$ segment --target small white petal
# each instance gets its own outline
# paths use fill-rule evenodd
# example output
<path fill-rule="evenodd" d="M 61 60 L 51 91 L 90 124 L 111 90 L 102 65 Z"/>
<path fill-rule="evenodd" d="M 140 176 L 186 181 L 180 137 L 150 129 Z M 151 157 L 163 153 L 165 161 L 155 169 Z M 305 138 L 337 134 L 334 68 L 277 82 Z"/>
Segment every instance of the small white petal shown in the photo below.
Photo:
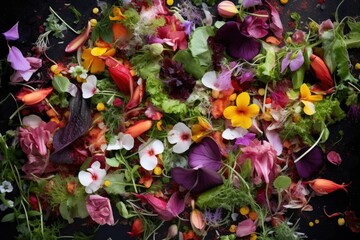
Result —
<path fill-rule="evenodd" d="M 231 140 L 242 137 L 248 132 L 247 130 L 240 127 L 232 129 L 229 128 L 224 131 L 223 130 L 222 136 L 224 139 Z"/>
<path fill-rule="evenodd" d="M 92 175 L 91 173 L 84 171 L 80 171 L 78 175 L 78 176 L 80 182 L 83 186 L 87 186 L 91 184 L 93 182 Z"/>
<path fill-rule="evenodd" d="M 99 161 L 96 161 L 92 163 L 91 168 L 96 171 L 98 168 L 99 170 L 101 165 Z"/>
<path fill-rule="evenodd" d="M 92 85 L 87 83 L 83 83 L 82 86 L 83 98 L 86 99 L 90 98 L 94 95 L 96 91 L 96 87 L 92 86 Z"/>
<path fill-rule="evenodd" d="M 215 71 L 208 71 L 210 72 L 206 72 L 203 76 L 201 80 L 201 81 L 203 84 L 205 86 L 211 89 L 215 90 L 219 90 L 215 85 L 215 84 L 217 80 L 217 75 Z"/>
<path fill-rule="evenodd" d="M 149 171 L 153 170 L 156 166 L 158 161 L 157 162 L 157 157 L 155 156 L 148 156 L 144 155 L 144 156 L 140 158 L 140 165 L 145 169 Z"/>
<path fill-rule="evenodd" d="M 134 146 L 134 138 L 129 134 L 125 134 L 121 139 L 123 147 L 127 150 L 129 150 L 133 148 Z"/>
<path fill-rule="evenodd" d="M 178 153 L 183 153 L 188 150 L 191 144 L 191 140 L 189 141 L 183 141 L 179 142 L 175 145 L 173 147 L 173 152 Z"/>
<path fill-rule="evenodd" d="M 164 151 L 164 147 L 163 143 L 159 140 L 154 140 L 151 144 L 151 146 L 153 150 L 155 155 L 160 154 Z"/>
<path fill-rule="evenodd" d="M 174 129 L 173 129 L 169 131 L 167 137 L 167 138 L 169 142 L 169 143 L 174 144 L 180 141 L 181 140 L 180 137 L 180 132 Z"/>
<path fill-rule="evenodd" d="M 119 141 L 115 138 L 111 138 L 109 141 L 108 145 L 107 146 L 106 150 L 110 151 L 113 150 L 118 150 L 122 148 L 120 141 Z"/>

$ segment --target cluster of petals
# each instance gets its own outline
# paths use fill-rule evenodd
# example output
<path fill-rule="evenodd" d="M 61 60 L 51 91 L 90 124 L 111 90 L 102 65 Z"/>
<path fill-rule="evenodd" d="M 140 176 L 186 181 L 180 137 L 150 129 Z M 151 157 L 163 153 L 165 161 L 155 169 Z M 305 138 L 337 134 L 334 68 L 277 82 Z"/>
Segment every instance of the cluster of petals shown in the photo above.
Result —
<path fill-rule="evenodd" d="M 169 131 L 167 137 L 168 141 L 172 144 L 176 144 L 173 147 L 173 151 L 176 153 L 183 153 L 188 150 L 192 142 L 191 138 L 192 136 L 191 129 L 181 122 L 175 124 L 172 130 Z"/>
<path fill-rule="evenodd" d="M 86 193 L 90 194 L 95 192 L 99 189 L 100 189 L 103 184 L 105 176 L 106 176 L 106 170 L 101 168 L 101 165 L 99 161 L 96 161 L 92 163 L 92 165 L 85 171 L 81 170 L 78 175 L 79 180 L 82 185 L 86 187 L 85 188 Z"/>
<path fill-rule="evenodd" d="M 149 171 L 153 170 L 157 165 L 158 163 L 157 155 L 162 153 L 164 150 L 164 145 L 160 140 L 156 139 L 155 140 L 151 139 L 149 141 L 140 145 L 139 148 L 140 165 L 145 169 Z"/>

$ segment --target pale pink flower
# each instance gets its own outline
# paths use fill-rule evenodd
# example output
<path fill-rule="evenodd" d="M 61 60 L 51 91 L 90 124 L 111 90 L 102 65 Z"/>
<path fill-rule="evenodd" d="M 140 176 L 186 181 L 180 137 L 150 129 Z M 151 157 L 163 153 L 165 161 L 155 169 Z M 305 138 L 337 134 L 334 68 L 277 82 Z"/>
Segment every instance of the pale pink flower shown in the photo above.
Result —
<path fill-rule="evenodd" d="M 96 86 L 97 80 L 97 79 L 95 75 L 90 75 L 86 78 L 86 82 L 82 84 L 81 89 L 82 87 L 83 97 L 85 99 L 91 98 L 96 92 L 97 90 Z"/>
<path fill-rule="evenodd" d="M 145 169 L 150 171 L 154 169 L 156 166 L 158 162 L 157 157 L 157 155 L 162 153 L 164 151 L 164 147 L 163 143 L 159 140 L 155 139 L 156 140 L 150 140 L 146 143 L 140 145 L 139 148 L 140 165 Z"/>
<path fill-rule="evenodd" d="M 269 182 L 269 176 L 272 170 L 274 169 L 277 153 L 273 147 L 269 142 L 265 141 L 259 141 L 258 139 L 254 139 L 248 146 L 241 148 L 242 153 L 239 158 L 238 161 L 241 163 L 245 162 L 246 159 L 251 159 L 253 168 L 256 171 L 257 175 L 254 180 L 259 180 L 262 176 L 267 184 Z"/>
<path fill-rule="evenodd" d="M 90 195 L 87 199 L 86 204 L 86 208 L 91 218 L 97 223 L 101 225 L 107 224 L 110 225 L 114 225 L 114 222 L 113 213 L 110 201 L 108 198 L 100 196 L 101 195 Z"/>
<path fill-rule="evenodd" d="M 86 169 L 88 170 L 86 171 L 81 170 L 78 175 L 79 180 L 82 185 L 86 187 L 85 189 L 86 193 L 90 194 L 97 191 L 102 185 L 104 181 L 104 177 L 106 176 L 106 170 L 100 168 L 100 163 L 99 161 L 95 161 L 91 166 L 91 167 Z"/>
<path fill-rule="evenodd" d="M 173 147 L 173 152 L 178 153 L 182 153 L 188 150 L 192 142 L 191 139 L 192 134 L 191 133 L 191 129 L 181 122 L 180 122 L 176 124 L 175 124 L 172 130 L 168 132 L 167 138 L 168 140 L 171 144 L 175 144 Z"/>
<path fill-rule="evenodd" d="M 254 221 L 249 218 L 240 222 L 239 223 L 236 230 L 236 236 L 239 237 L 244 237 L 253 233 L 256 231 L 256 226 L 254 222 Z"/>

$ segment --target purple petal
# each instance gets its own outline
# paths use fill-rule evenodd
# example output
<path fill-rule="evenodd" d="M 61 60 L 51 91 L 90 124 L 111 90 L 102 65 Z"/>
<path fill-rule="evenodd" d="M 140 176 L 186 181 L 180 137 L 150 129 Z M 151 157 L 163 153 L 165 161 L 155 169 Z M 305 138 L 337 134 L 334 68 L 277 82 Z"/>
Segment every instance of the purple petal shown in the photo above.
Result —
<path fill-rule="evenodd" d="M 4 35 L 6 40 L 8 41 L 11 40 L 15 40 L 19 39 L 18 27 L 18 23 L 20 22 L 17 22 L 12 28 L 2 34 Z"/>
<path fill-rule="evenodd" d="M 271 19 L 270 28 L 273 32 L 276 37 L 281 40 L 282 38 L 283 40 L 283 26 L 278 12 L 275 7 L 273 7 L 270 3 L 266 1 L 267 3 L 267 5 L 270 9 Z"/>
<path fill-rule="evenodd" d="M 242 73 L 240 79 L 240 84 L 247 82 L 250 82 L 254 80 L 254 76 L 253 72 L 250 71 L 246 71 Z"/>
<path fill-rule="evenodd" d="M 261 47 L 261 43 L 255 39 L 244 35 L 241 33 L 240 28 L 241 27 L 240 23 L 234 21 L 230 21 L 226 23 L 217 31 L 216 36 L 217 41 L 225 46 L 228 54 L 232 57 L 236 59 L 242 58 L 247 61 L 251 61 L 260 51 Z"/>
<path fill-rule="evenodd" d="M 288 52 L 286 56 L 282 61 L 281 68 L 281 72 L 282 74 L 289 65 L 290 63 L 290 58 L 292 54 L 290 51 L 289 54 Z"/>
<path fill-rule="evenodd" d="M 235 144 L 238 145 L 248 146 L 252 140 L 254 140 L 256 136 L 256 134 L 252 133 L 248 133 L 243 137 L 237 138 Z"/>
<path fill-rule="evenodd" d="M 245 0 L 242 2 L 242 6 L 245 8 L 253 7 L 254 6 L 258 5 L 262 5 L 262 1 L 260 0 Z"/>
<path fill-rule="evenodd" d="M 242 29 L 247 36 L 250 36 L 256 38 L 261 38 L 267 35 L 268 33 L 268 24 L 265 22 L 269 19 L 266 17 L 246 16 L 243 23 L 242 28 Z M 264 10 L 255 12 L 256 14 L 263 15 L 267 15 L 267 11 Z"/>
<path fill-rule="evenodd" d="M 228 69 L 221 71 L 215 84 L 215 86 L 220 90 L 228 90 L 231 86 L 231 77 L 232 71 Z"/>
<path fill-rule="evenodd" d="M 193 168 L 198 168 L 205 167 L 212 170 L 217 171 L 221 166 L 221 154 L 220 149 L 216 142 L 212 139 L 208 137 L 203 139 L 200 143 L 196 143 L 192 145 L 189 151 L 189 165 Z"/>
<path fill-rule="evenodd" d="M 300 160 L 299 161 L 295 163 L 298 174 L 301 178 L 305 179 L 310 178 L 316 175 L 321 169 L 323 165 L 323 161 L 324 155 L 322 149 L 319 147 L 314 147 L 311 151 Z M 301 156 L 304 152 L 308 150 L 308 148 L 303 148 L 303 149 L 296 153 L 294 153 L 294 158 Z"/>
<path fill-rule="evenodd" d="M 184 187 L 184 188 L 189 190 L 190 189 L 194 186 L 197 181 L 197 170 L 191 169 L 185 169 L 180 167 L 176 167 L 171 170 L 172 177 L 175 182 Z"/>
<path fill-rule="evenodd" d="M 292 60 L 290 62 L 289 67 L 290 65 L 290 69 L 291 71 L 295 71 L 297 70 L 302 66 L 304 62 L 304 58 L 302 52 L 303 51 L 298 51 L 298 53 L 296 57 Z"/>
<path fill-rule="evenodd" d="M 173 193 L 168 202 L 166 208 L 175 218 L 177 216 L 184 211 L 185 207 L 185 203 L 184 199 L 180 198 L 180 196 L 179 192 L 174 192 L 176 193 Z"/>
<path fill-rule="evenodd" d="M 11 67 L 15 70 L 26 71 L 30 69 L 31 68 L 30 64 L 26 59 L 18 48 L 13 46 L 12 48 L 11 46 L 7 59 L 7 61 L 11 63 Z"/>

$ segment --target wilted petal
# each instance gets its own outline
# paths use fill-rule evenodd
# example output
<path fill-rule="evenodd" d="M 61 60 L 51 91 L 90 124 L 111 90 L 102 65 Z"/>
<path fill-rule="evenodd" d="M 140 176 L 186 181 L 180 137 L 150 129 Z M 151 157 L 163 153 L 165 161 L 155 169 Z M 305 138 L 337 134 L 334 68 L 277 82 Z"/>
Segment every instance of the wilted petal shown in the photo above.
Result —
<path fill-rule="evenodd" d="M 308 154 L 307 154 L 300 160 L 295 163 L 296 168 L 298 173 L 300 177 L 305 179 L 310 178 L 316 175 L 321 169 L 323 165 L 323 152 L 320 147 L 315 146 Z M 304 148 L 298 152 L 294 153 L 294 158 L 296 158 L 300 156 L 308 150 L 308 148 Z"/>
<path fill-rule="evenodd" d="M 26 59 L 18 48 L 13 46 L 12 48 L 11 46 L 7 59 L 7 61 L 11 63 L 11 66 L 14 70 L 25 71 L 29 70 L 31 68 L 30 64 Z"/>
<path fill-rule="evenodd" d="M 283 145 L 279 135 L 279 132 L 275 130 L 265 130 L 266 136 L 269 142 L 273 147 L 276 151 L 278 156 L 282 153 L 283 147 Z"/>
<path fill-rule="evenodd" d="M 181 198 L 179 192 L 174 192 L 168 201 L 166 208 L 175 218 L 177 216 L 184 211 L 185 207 L 185 203 L 184 199 Z"/>
<path fill-rule="evenodd" d="M 40 125 L 43 121 L 42 120 L 39 116 L 32 114 L 28 116 L 26 116 L 24 117 L 22 121 L 23 121 L 23 125 L 29 127 L 34 128 L 34 129 L 40 126 Z"/>
<path fill-rule="evenodd" d="M 327 155 L 327 158 L 329 162 L 335 165 L 339 165 L 343 162 L 342 161 L 340 154 L 334 151 L 330 151 Z"/>
<path fill-rule="evenodd" d="M 244 220 L 239 223 L 236 230 L 236 236 L 239 237 L 243 237 L 255 232 L 256 230 L 256 226 L 254 222 L 254 221 L 249 218 L 249 219 Z"/>
<path fill-rule="evenodd" d="M 20 22 L 17 22 L 12 28 L 2 34 L 4 35 L 6 40 L 15 40 L 19 39 L 18 24 Z"/>

